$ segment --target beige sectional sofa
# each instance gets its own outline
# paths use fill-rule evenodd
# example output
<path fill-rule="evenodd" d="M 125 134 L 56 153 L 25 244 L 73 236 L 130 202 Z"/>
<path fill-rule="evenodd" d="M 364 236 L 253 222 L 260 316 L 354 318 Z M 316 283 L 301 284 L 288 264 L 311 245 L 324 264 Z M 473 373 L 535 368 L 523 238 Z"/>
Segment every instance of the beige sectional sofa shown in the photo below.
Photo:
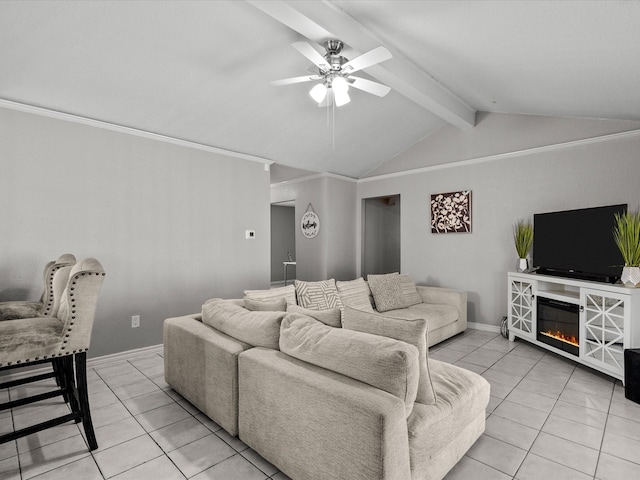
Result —
<path fill-rule="evenodd" d="M 334 293 L 327 295 L 331 281 L 295 285 L 299 294 L 292 299 L 289 290 L 247 291 L 243 300 L 212 299 L 204 304 L 202 313 L 169 319 L 164 322 L 165 381 L 228 432 L 240 439 L 294 480 L 337 479 L 431 480 L 443 478 L 485 429 L 485 411 L 489 398 L 489 385 L 481 376 L 449 364 L 428 359 L 428 345 L 432 345 L 431 323 L 444 337 L 448 323 L 436 318 L 436 312 L 446 312 L 447 308 L 414 306 L 398 309 L 378 296 L 374 299 L 388 310 L 382 315 L 364 305 L 354 306 L 362 278 L 351 284 L 333 282 L 334 288 L 346 302 L 336 306 Z M 460 302 L 464 295 L 446 289 L 432 290 L 426 287 L 415 289 L 422 300 L 435 298 Z M 331 308 L 307 309 L 296 304 L 311 300 L 318 306 Z M 315 286 L 323 293 L 318 297 Z"/>

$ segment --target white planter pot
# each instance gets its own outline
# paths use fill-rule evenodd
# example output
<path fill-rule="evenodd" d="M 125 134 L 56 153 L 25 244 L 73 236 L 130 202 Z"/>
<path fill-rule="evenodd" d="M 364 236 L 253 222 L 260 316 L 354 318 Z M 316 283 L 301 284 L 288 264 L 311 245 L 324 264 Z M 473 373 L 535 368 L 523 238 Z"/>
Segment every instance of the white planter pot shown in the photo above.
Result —
<path fill-rule="evenodd" d="M 624 285 L 628 287 L 640 287 L 640 267 L 636 266 L 635 267 L 625 266 L 622 271 L 621 280 Z"/>
<path fill-rule="evenodd" d="M 528 258 L 519 258 L 516 268 L 517 272 L 527 272 L 529 268 L 528 262 Z"/>

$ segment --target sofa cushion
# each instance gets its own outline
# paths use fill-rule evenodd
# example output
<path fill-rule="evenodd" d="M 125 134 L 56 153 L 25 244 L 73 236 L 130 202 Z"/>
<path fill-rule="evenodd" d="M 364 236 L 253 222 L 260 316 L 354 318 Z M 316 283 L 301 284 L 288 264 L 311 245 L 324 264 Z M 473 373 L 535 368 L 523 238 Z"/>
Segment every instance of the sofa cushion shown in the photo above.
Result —
<path fill-rule="evenodd" d="M 367 283 L 362 277 L 357 278 L 357 279 L 349 281 L 336 281 L 336 287 L 340 297 L 343 306 L 349 306 L 360 310 L 373 312 L 371 292 Z"/>
<path fill-rule="evenodd" d="M 334 278 L 324 281 L 310 282 L 295 280 L 295 289 L 298 305 L 306 308 L 318 310 L 337 308 L 343 308 L 336 286 Z"/>
<path fill-rule="evenodd" d="M 405 302 L 407 307 L 414 305 L 419 304 L 423 302 L 423 300 L 416 288 L 416 286 L 412 279 L 407 275 L 401 273 L 400 278 L 401 287 Z"/>
<path fill-rule="evenodd" d="M 246 295 L 243 302 L 245 309 L 252 311 L 287 311 L 287 302 L 285 298 L 274 299 L 268 300 L 262 300 L 254 299 Z"/>
<path fill-rule="evenodd" d="M 341 318 L 342 314 L 339 308 L 320 310 L 309 309 L 296 305 L 292 305 L 287 308 L 287 312 L 292 313 L 296 313 L 308 316 L 317 320 L 328 326 L 340 328 L 342 327 Z"/>
<path fill-rule="evenodd" d="M 306 362 L 344 375 L 385 391 L 405 401 L 407 417 L 412 410 L 418 387 L 419 376 L 418 351 L 414 346 L 386 337 L 350 330 L 332 328 L 304 315 L 296 314 L 288 314 L 281 324 L 280 350 L 293 357 Z"/>
<path fill-rule="evenodd" d="M 282 298 L 286 299 L 288 305 L 296 305 L 296 294 L 294 285 L 290 285 L 285 287 L 263 290 L 245 290 L 244 295 L 249 298 L 261 300 L 270 300 Z"/>
<path fill-rule="evenodd" d="M 447 363 L 432 360 L 430 364 L 433 382 L 437 395 L 437 402 L 432 405 L 423 405 L 416 402 L 412 415 L 407 419 L 412 470 L 420 472 L 439 470 L 439 466 L 434 464 L 435 452 L 442 451 L 443 447 L 461 443 L 465 448 L 453 449 L 445 455 L 458 456 L 446 462 L 449 466 L 454 464 L 477 438 L 484 429 L 485 410 L 489 401 L 490 385 L 483 377 L 475 373 Z M 480 428 L 473 428 L 473 424 L 480 421 Z M 425 452 L 434 452 L 434 455 L 425 455 Z"/>
<path fill-rule="evenodd" d="M 202 321 L 207 325 L 240 341 L 256 346 L 274 349 L 279 349 L 280 323 L 287 312 L 259 311 L 250 311 L 232 302 L 220 299 L 210 299 L 202 306 Z"/>
<path fill-rule="evenodd" d="M 343 328 L 393 338 L 415 346 L 419 353 L 419 364 L 420 376 L 416 401 L 423 404 L 432 404 L 436 402 L 436 394 L 432 383 L 429 369 L 427 339 L 428 332 L 427 321 L 423 319 L 402 319 L 389 317 L 374 313 L 364 312 L 350 307 L 346 307 L 343 319 Z"/>
<path fill-rule="evenodd" d="M 0 320 L 8 320 L 26 318 L 33 318 L 39 316 L 43 306 L 42 302 L 20 301 L 6 301 L 4 302 L 0 302 Z"/>
<path fill-rule="evenodd" d="M 367 281 L 375 302 L 376 309 L 379 313 L 406 307 L 406 305 L 400 282 L 399 274 L 396 271 L 395 273 L 380 275 L 367 275 Z"/>
<path fill-rule="evenodd" d="M 421 303 L 410 307 L 386 312 L 387 315 L 395 317 L 408 319 L 423 318 L 427 320 L 431 332 L 437 329 L 451 324 L 458 320 L 459 316 L 458 310 L 454 305 L 432 304 Z"/>

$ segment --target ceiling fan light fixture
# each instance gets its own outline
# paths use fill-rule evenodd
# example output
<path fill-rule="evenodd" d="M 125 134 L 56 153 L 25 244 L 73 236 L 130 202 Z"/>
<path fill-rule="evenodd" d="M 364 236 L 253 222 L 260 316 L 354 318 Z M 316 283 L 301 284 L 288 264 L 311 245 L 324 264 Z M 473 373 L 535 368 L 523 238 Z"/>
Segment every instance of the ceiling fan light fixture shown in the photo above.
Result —
<path fill-rule="evenodd" d="M 309 94 L 313 99 L 316 103 L 320 103 L 325 99 L 327 92 L 327 87 L 322 83 L 320 83 L 316 85 L 310 90 Z"/>
<path fill-rule="evenodd" d="M 337 107 L 340 107 L 350 102 L 350 98 L 346 90 L 342 91 L 343 90 L 336 90 L 334 87 L 334 93 L 335 103 Z"/>
<path fill-rule="evenodd" d="M 340 92 L 341 93 L 345 93 L 349 90 L 349 85 L 346 78 L 341 76 L 336 76 L 332 81 L 332 87 L 336 93 Z"/>

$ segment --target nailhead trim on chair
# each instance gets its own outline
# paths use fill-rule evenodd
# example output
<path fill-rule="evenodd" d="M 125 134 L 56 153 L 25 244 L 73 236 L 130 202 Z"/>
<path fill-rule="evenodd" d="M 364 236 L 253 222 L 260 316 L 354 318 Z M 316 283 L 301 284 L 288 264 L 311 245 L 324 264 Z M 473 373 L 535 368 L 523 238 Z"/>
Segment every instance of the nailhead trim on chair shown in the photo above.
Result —
<path fill-rule="evenodd" d="M 34 357 L 35 361 L 42 359 L 43 360 L 50 358 L 60 357 L 64 355 L 70 355 L 70 353 L 64 352 L 58 352 L 51 355 L 44 355 L 41 357 Z M 31 362 L 29 358 L 24 360 L 18 360 L 14 362 L 8 362 L 5 364 L 0 363 L 0 367 L 8 366 L 20 364 L 24 362 Z M 76 286 L 76 282 L 81 276 L 92 275 L 92 273 L 83 272 L 76 275 L 72 280 L 71 284 Z M 73 353 L 79 353 L 86 352 L 90 349 L 88 347 L 78 350 L 74 350 Z M 76 314 L 76 305 L 71 302 L 71 313 Z M 73 321 L 69 321 L 69 327 L 67 327 L 66 332 L 72 331 Z M 105 273 L 94 272 L 96 276 L 104 276 L 107 274 Z M 50 299 L 47 305 L 47 310 L 49 310 L 52 304 L 52 300 Z M 51 276 L 57 270 L 62 267 L 52 269 Z M 69 293 L 69 297 L 74 297 L 74 293 Z M 71 320 L 75 320 L 75 315 L 71 315 Z M 64 345 L 59 349 L 63 350 L 67 347 Z M 69 333 L 65 333 L 65 338 L 69 337 Z M 63 340 L 63 344 L 67 344 L 67 340 Z M 69 290 L 75 290 L 72 286 Z M 51 295 L 53 291 L 51 286 Z"/>

